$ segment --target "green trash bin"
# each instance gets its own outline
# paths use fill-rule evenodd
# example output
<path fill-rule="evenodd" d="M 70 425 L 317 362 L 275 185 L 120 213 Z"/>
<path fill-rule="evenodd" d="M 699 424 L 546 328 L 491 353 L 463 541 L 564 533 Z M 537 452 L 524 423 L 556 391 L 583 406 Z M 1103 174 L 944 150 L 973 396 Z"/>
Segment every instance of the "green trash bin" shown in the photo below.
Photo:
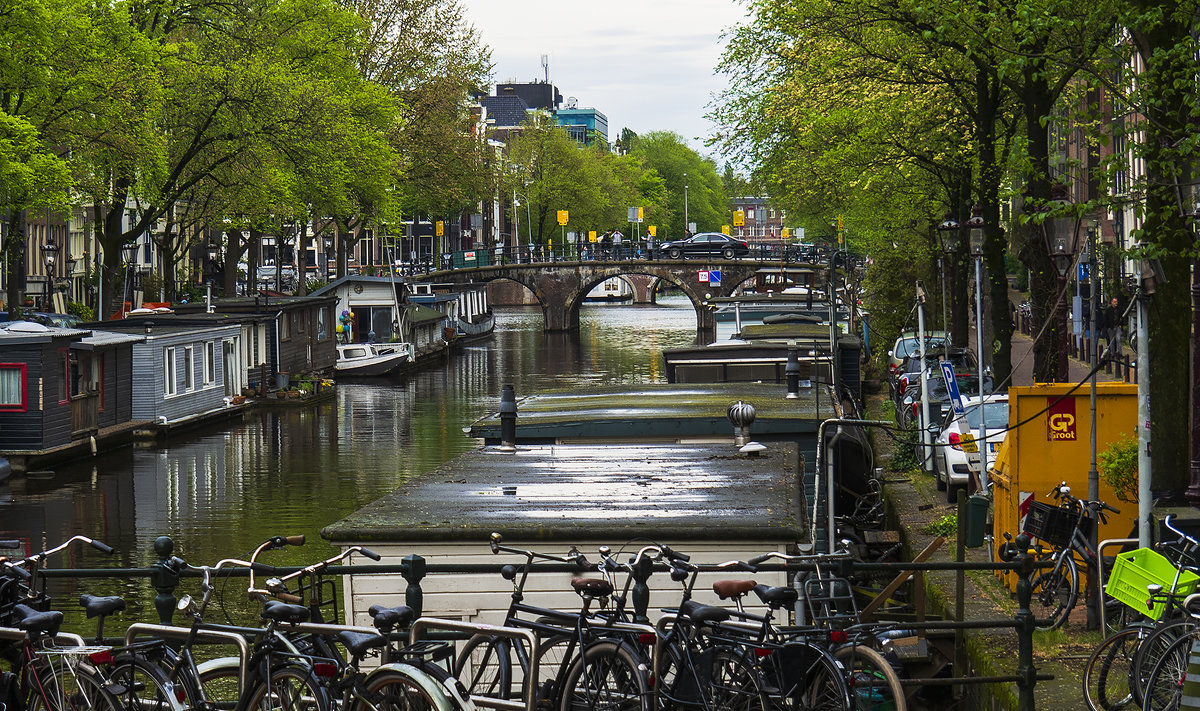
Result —
<path fill-rule="evenodd" d="M 990 499 L 983 495 L 975 494 L 968 497 L 965 546 L 973 548 L 982 546 L 984 542 Z"/>

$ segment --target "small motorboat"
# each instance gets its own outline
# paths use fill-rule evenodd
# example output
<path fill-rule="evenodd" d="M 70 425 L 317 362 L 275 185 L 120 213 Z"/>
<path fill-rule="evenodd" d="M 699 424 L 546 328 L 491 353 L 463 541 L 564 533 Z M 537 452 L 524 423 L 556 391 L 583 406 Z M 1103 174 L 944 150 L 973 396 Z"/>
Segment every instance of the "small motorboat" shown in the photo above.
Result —
<path fill-rule="evenodd" d="M 375 343 L 337 344 L 337 359 L 335 365 L 335 374 L 345 376 L 383 376 L 414 360 L 414 351 L 411 344 L 406 342 L 379 344 Z"/>

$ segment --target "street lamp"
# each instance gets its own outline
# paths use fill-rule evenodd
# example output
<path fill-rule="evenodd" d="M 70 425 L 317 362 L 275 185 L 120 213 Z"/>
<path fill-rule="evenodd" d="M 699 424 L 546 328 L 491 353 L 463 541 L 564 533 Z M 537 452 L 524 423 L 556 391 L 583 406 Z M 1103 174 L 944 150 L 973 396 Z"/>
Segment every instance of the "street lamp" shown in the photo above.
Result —
<path fill-rule="evenodd" d="M 121 307 L 122 318 L 124 318 L 128 311 L 127 305 L 131 297 L 132 292 L 131 277 L 131 273 L 134 261 L 137 255 L 138 247 L 136 242 L 125 243 L 121 248 L 126 268 L 125 283 L 123 289 L 123 301 Z"/>
<path fill-rule="evenodd" d="M 513 201 L 515 207 L 520 207 L 521 203 L 517 197 L 524 199 L 527 215 L 527 227 L 530 261 L 532 262 L 533 256 L 532 224 L 530 214 L 530 201 L 527 195 L 521 194 L 514 189 L 514 197 Z M 515 253 L 518 257 L 518 262 L 520 253 L 519 246 L 519 223 L 518 230 L 514 231 L 514 239 L 517 249 Z M 517 217 L 515 210 L 514 217 Z"/>
<path fill-rule="evenodd" d="M 1068 317 L 1066 298 L 1067 277 L 1070 271 L 1077 250 L 1079 218 L 1068 213 L 1072 205 L 1067 198 L 1068 187 L 1060 183 L 1051 188 L 1051 202 L 1047 207 L 1050 214 L 1043 222 L 1042 227 L 1047 249 L 1054 262 L 1058 277 L 1058 347 L 1057 382 L 1069 382 L 1069 365 L 1067 349 L 1067 339 Z"/>
<path fill-rule="evenodd" d="M 219 252 L 219 246 L 210 240 L 206 245 L 206 249 L 208 278 L 206 280 L 206 313 L 213 313 L 214 310 L 212 296 L 212 292 L 214 277 L 216 272 L 215 265 Z"/>
<path fill-rule="evenodd" d="M 980 417 L 977 438 L 980 461 L 980 475 L 981 493 L 987 492 L 988 468 L 985 416 L 984 418 L 985 390 L 985 370 L 983 341 L 985 330 L 983 318 L 982 282 L 983 276 L 983 260 L 986 232 L 986 226 L 982 213 L 982 206 L 977 204 L 972 207 L 972 215 L 967 222 L 969 251 L 975 262 L 976 339 L 977 351 L 977 367 L 979 398 L 978 404 Z"/>
<path fill-rule="evenodd" d="M 40 248 L 43 261 L 45 265 L 46 277 L 46 295 L 47 303 L 42 306 L 48 310 L 54 310 L 50 303 L 56 279 L 55 270 L 55 265 L 60 249 L 58 245 L 51 239 L 44 244 Z"/>
<path fill-rule="evenodd" d="M 958 250 L 961 240 L 961 226 L 951 211 L 947 211 L 942 222 L 938 224 L 936 228 L 941 250 L 938 259 L 939 272 L 941 276 L 942 294 L 943 332 L 948 334 L 947 311 L 946 282 L 950 281 L 953 285 L 953 277 L 947 278 L 947 273 L 953 274 L 954 255 Z M 949 339 L 945 338 L 944 342 L 948 351 Z"/>
<path fill-rule="evenodd" d="M 690 229 L 690 223 L 688 217 L 688 191 L 687 174 L 686 171 L 683 175 L 685 182 L 685 222 L 684 229 L 685 235 Z"/>

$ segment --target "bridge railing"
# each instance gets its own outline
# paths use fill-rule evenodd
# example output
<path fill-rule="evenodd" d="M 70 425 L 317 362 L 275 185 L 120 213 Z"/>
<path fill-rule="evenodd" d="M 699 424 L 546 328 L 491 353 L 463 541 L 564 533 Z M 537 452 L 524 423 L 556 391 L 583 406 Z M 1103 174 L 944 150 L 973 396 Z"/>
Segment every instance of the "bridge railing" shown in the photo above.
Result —
<path fill-rule="evenodd" d="M 665 259 L 658 249 L 643 243 L 634 243 L 617 246 L 594 243 L 555 244 L 543 244 L 487 247 L 430 255 L 411 265 L 400 265 L 396 275 L 418 275 L 436 271 L 476 268 L 497 265 L 524 264 L 544 264 L 561 262 L 655 260 Z M 748 255 L 736 258 L 736 261 L 751 261 L 766 264 L 819 264 L 827 262 L 829 256 L 820 252 L 780 249 L 774 245 L 754 246 Z M 715 255 L 707 258 L 713 260 L 722 259 Z"/>

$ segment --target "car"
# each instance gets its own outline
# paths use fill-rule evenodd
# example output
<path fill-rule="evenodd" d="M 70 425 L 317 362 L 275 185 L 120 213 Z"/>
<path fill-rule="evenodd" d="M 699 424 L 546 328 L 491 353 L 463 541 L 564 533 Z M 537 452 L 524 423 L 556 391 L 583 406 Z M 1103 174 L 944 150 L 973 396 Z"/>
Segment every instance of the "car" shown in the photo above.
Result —
<path fill-rule="evenodd" d="M 699 233 L 689 238 L 664 242 L 657 247 L 660 258 L 675 259 L 686 259 L 691 257 L 712 256 L 720 256 L 726 259 L 748 256 L 750 249 L 747 242 L 721 233 L 710 233 Z"/>
<path fill-rule="evenodd" d="M 73 328 L 82 322 L 81 318 L 72 314 L 24 311 L 22 315 L 22 320 L 35 322 L 47 326 L 61 328 Z M 6 311 L 0 311 L 0 321 L 8 322 L 10 320 Z"/>
<path fill-rule="evenodd" d="M 928 380 L 929 415 L 931 441 L 937 437 L 941 425 L 948 411 L 952 410 L 949 390 L 939 366 L 933 365 L 926 371 L 925 376 Z M 910 429 L 914 429 L 919 433 L 927 426 L 922 417 L 920 402 L 921 393 L 920 378 L 916 382 L 909 385 L 897 415 L 899 421 Z M 979 396 L 979 379 L 976 373 L 959 372 L 955 376 L 961 396 Z M 923 444 L 919 439 L 915 446 L 916 461 L 924 463 L 923 468 L 930 471 L 932 463 L 932 451 L 927 458 Z M 984 394 L 992 392 L 992 382 L 990 376 L 985 373 Z"/>
<path fill-rule="evenodd" d="M 893 383 L 899 374 L 898 370 L 905 359 L 911 355 L 919 352 L 917 333 L 913 331 L 906 331 L 901 333 L 888 353 L 888 377 Z M 925 333 L 927 357 L 934 350 L 941 348 L 948 336 L 945 331 L 929 331 Z"/>
<path fill-rule="evenodd" d="M 946 415 L 935 443 L 934 463 L 938 489 L 946 491 L 947 502 L 956 502 L 958 489 L 969 484 L 971 470 L 979 471 L 980 465 L 977 441 L 981 415 L 985 430 L 990 462 L 994 459 L 995 453 L 1004 438 L 1008 423 L 1008 400 L 1006 395 L 989 395 L 982 399 L 978 397 L 963 397 L 964 415 L 958 415 L 952 409 Z"/>
<path fill-rule="evenodd" d="M 946 341 L 942 340 L 936 350 L 927 349 L 925 357 L 927 364 L 934 364 L 942 360 L 947 360 L 951 362 L 957 372 L 975 372 L 977 360 L 973 351 L 960 347 L 946 347 Z M 897 403 L 906 394 L 908 384 L 916 381 L 921 369 L 921 360 L 919 351 L 909 354 L 896 371 L 896 377 L 890 381 L 892 392 L 892 402 Z"/>

